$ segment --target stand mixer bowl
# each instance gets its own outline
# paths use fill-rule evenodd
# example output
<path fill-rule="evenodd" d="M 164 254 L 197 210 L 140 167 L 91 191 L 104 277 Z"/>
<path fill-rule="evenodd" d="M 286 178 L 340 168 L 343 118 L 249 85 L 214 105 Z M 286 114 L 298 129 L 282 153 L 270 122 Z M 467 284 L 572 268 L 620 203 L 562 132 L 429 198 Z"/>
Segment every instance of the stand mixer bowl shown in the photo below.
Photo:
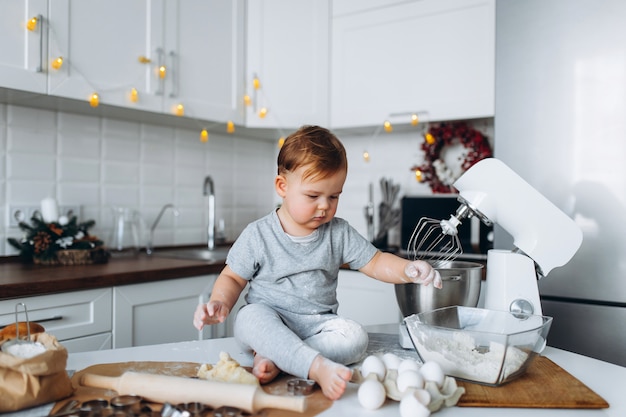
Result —
<path fill-rule="evenodd" d="M 425 286 L 411 283 L 403 284 L 394 284 L 396 297 L 401 312 L 404 317 L 449 306 L 457 306 L 476 307 L 478 303 L 484 266 L 480 263 L 459 261 L 449 261 L 445 262 L 437 262 L 436 270 L 440 273 L 443 281 L 443 289 L 437 289 L 432 285 Z"/>

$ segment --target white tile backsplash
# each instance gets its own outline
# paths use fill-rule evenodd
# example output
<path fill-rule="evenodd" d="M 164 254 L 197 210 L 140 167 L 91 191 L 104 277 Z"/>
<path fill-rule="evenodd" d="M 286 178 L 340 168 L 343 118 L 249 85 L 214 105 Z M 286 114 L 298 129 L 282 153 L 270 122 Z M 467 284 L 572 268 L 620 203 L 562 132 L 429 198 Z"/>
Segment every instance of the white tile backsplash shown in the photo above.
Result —
<path fill-rule="evenodd" d="M 146 229 L 150 227 L 164 204 L 173 203 L 179 210 L 181 215 L 175 218 L 169 209 L 160 221 L 155 234 L 155 245 L 201 244 L 206 242 L 207 199 L 202 193 L 204 177 L 210 174 L 216 183 L 216 217 L 225 219 L 227 238 L 234 239 L 249 222 L 266 213 L 273 207 L 273 183 L 276 145 L 270 142 L 211 132 L 209 143 L 200 143 L 197 130 L 124 121 L 114 119 L 0 104 L 0 194 L 3 198 L 0 210 L 0 255 L 16 254 L 6 242 L 7 237 L 20 237 L 22 231 L 8 226 L 8 207 L 13 204 L 38 205 L 43 198 L 50 196 L 56 198 L 60 204 L 81 204 L 81 220 L 94 219 L 97 224 L 91 232 L 107 240 L 112 220 L 111 206 L 127 206 L 141 211 Z M 254 190 L 246 195 L 246 206 L 240 209 L 236 201 L 238 187 Z"/>
<path fill-rule="evenodd" d="M 141 211 L 146 229 L 152 224 L 164 204 L 173 203 L 181 213 L 175 218 L 169 209 L 160 222 L 155 233 L 155 245 L 201 244 L 206 242 L 207 199 L 202 193 L 204 177 L 210 175 L 216 184 L 216 217 L 224 219 L 227 237 L 234 240 L 248 223 L 268 213 L 280 202 L 273 187 L 278 149 L 275 142 L 210 131 L 209 143 L 200 143 L 197 130 L 178 128 L 0 104 L 0 193 L 5 199 L 0 208 L 0 254 L 15 254 L 14 250 L 6 244 L 6 237 L 21 235 L 19 229 L 8 227 L 8 206 L 12 204 L 37 205 L 44 197 L 53 196 L 62 204 L 81 204 L 81 220 L 94 219 L 96 223 L 93 233 L 104 239 L 108 238 L 112 217 L 111 206 L 127 206 Z M 379 182 L 382 177 L 389 178 L 401 186 L 400 196 L 430 194 L 429 186 L 416 182 L 410 167 L 424 160 L 419 147 L 423 140 L 421 133 L 409 131 L 375 136 L 372 128 L 372 135 L 356 134 L 337 134 L 346 147 L 349 163 L 349 174 L 341 197 L 337 215 L 346 219 L 363 235 L 367 234 L 364 212 L 370 183 L 374 184 L 374 200 L 377 207 L 381 197 Z M 473 125 L 493 140 L 493 120 Z M 370 162 L 363 161 L 363 150 L 370 152 Z M 400 240 L 397 233 L 392 235 L 392 244 Z"/>

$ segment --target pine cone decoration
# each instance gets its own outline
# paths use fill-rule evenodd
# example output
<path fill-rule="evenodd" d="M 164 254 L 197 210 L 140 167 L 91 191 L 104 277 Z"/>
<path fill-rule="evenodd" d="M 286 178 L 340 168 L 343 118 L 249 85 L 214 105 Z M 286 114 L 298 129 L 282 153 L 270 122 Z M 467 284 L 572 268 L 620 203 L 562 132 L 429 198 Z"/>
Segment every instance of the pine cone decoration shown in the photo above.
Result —
<path fill-rule="evenodd" d="M 34 236 L 33 241 L 34 251 L 36 254 L 40 254 L 44 252 L 49 248 L 52 241 L 50 237 L 47 233 L 39 232 Z"/>

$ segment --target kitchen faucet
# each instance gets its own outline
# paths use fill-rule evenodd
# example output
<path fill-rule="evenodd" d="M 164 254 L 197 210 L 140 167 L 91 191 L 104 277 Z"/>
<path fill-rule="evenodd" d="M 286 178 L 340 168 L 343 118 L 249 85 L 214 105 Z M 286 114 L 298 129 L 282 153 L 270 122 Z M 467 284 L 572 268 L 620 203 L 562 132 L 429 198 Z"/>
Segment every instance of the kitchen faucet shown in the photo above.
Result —
<path fill-rule="evenodd" d="M 209 175 L 204 178 L 203 194 L 208 197 L 208 217 L 207 238 L 207 242 L 208 250 L 213 250 L 215 247 L 215 192 L 213 179 Z"/>
<path fill-rule="evenodd" d="M 150 256 L 153 252 L 153 245 L 154 231 L 158 224 L 163 214 L 168 208 L 172 209 L 175 216 L 178 216 L 179 214 L 178 210 L 174 206 L 173 204 L 165 204 L 162 208 L 152 225 L 150 229 L 150 234 L 148 242 L 146 246 L 146 253 Z"/>

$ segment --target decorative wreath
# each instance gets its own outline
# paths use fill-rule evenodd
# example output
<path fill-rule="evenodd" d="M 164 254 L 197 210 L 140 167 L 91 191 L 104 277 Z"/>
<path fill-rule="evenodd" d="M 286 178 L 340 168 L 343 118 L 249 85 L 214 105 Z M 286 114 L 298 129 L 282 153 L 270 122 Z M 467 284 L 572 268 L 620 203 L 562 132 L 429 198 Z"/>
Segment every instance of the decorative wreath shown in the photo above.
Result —
<path fill-rule="evenodd" d="M 488 139 L 480 132 L 471 128 L 464 122 L 456 122 L 452 123 L 443 123 L 431 127 L 424 136 L 425 141 L 421 144 L 421 148 L 424 153 L 424 164 L 411 168 L 419 182 L 424 182 L 429 184 L 433 193 L 452 193 L 457 192 L 452 185 L 460 175 L 455 175 L 440 157 L 444 149 L 456 143 L 462 144 L 466 149 L 463 159 L 459 161 L 461 174 L 481 159 L 492 157 L 493 153 Z"/>

